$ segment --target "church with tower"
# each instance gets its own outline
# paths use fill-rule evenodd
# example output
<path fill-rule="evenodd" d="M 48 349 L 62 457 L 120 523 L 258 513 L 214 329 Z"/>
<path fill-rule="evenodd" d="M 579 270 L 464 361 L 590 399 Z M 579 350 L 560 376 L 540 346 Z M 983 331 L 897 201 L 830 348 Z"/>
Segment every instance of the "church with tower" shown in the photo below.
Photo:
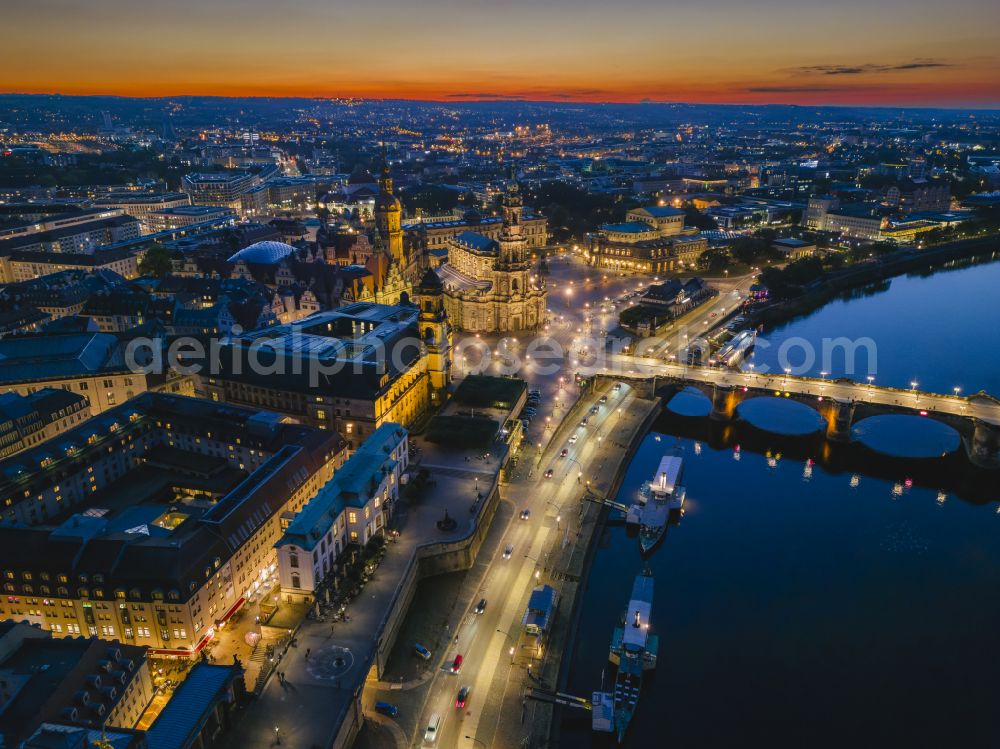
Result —
<path fill-rule="evenodd" d="M 404 247 L 401 220 L 402 208 L 400 200 L 393 192 L 393 183 L 387 160 L 383 155 L 382 171 L 378 182 L 379 188 L 374 207 L 375 229 L 373 233 L 374 250 L 370 269 L 375 279 L 373 299 L 376 303 L 393 305 L 410 301 L 412 294 L 412 280 L 415 276 L 417 269 L 413 260 L 407 256 Z"/>
<path fill-rule="evenodd" d="M 517 183 L 513 178 L 502 200 L 502 227 L 496 239 L 475 231 L 475 218 L 470 221 L 471 229 L 457 233 L 449 242 L 447 262 L 435 269 L 443 288 L 445 310 L 450 323 L 457 329 L 470 332 L 514 332 L 535 330 L 544 323 L 546 307 L 546 292 L 544 282 L 533 272 L 527 240 L 523 232 L 523 204 Z"/>

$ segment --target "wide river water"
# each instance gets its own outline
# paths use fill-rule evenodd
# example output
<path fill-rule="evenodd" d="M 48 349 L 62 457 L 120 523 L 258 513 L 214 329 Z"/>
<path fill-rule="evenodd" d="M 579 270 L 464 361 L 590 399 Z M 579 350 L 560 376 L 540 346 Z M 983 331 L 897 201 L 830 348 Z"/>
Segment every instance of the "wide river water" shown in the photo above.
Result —
<path fill-rule="evenodd" d="M 817 416 L 803 405 L 767 398 L 741 406 L 739 424 L 719 426 L 702 417 L 709 405 L 700 395 L 678 395 L 638 448 L 618 496 L 627 504 L 664 455 L 677 449 L 683 458 L 688 501 L 682 518 L 645 562 L 636 542 L 612 516 L 599 538 L 581 606 L 580 624 L 571 654 L 568 692 L 588 696 L 612 673 L 606 657 L 613 629 L 625 610 L 633 578 L 647 563 L 655 576 L 654 629 L 660 636 L 659 666 L 646 684 L 625 744 L 634 747 L 749 747 L 1000 746 L 1000 723 L 994 715 L 1000 696 L 1000 478 L 969 467 L 955 432 L 920 417 L 871 419 L 857 425 L 852 445 L 829 445 L 816 432 Z M 914 380 L 926 390 L 1000 393 L 1000 262 L 897 278 L 763 333 L 772 345 L 757 351 L 754 365 L 779 367 L 778 348 L 794 338 L 821 347 L 823 338 L 869 336 L 877 347 L 876 383 L 906 387 Z M 606 746 L 612 742 L 590 732 L 589 714 L 564 711 L 560 746 Z M 831 376 L 844 374 L 843 363 L 826 364 Z M 809 370 L 818 375 L 824 365 L 818 361 Z"/>

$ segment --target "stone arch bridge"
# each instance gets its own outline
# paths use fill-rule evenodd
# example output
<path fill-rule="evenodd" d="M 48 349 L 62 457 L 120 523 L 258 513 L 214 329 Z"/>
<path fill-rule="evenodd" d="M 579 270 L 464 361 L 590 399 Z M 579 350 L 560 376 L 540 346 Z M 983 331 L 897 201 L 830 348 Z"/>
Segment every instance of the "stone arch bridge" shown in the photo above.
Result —
<path fill-rule="evenodd" d="M 679 366 L 654 362 L 626 376 L 602 372 L 596 377 L 628 382 L 650 398 L 654 393 L 669 396 L 685 388 L 693 388 L 702 392 L 711 402 L 710 418 L 717 421 L 729 421 L 736 418 L 739 404 L 753 398 L 774 397 L 796 401 L 814 409 L 826 423 L 826 437 L 832 441 L 849 441 L 853 424 L 870 417 L 885 415 L 910 415 L 926 417 L 945 424 L 959 433 L 971 464 L 984 469 L 1000 469 L 1000 401 L 983 391 L 969 396 L 949 395 L 876 386 L 845 379 L 827 379 L 739 372 L 720 368 Z"/>

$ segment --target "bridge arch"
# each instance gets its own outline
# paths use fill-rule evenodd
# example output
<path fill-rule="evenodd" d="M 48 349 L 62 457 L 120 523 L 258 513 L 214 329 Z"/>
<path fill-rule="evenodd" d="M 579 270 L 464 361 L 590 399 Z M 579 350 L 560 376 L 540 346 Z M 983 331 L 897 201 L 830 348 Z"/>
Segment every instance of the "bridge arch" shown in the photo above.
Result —
<path fill-rule="evenodd" d="M 915 414 L 904 414 L 896 413 L 868 415 L 855 421 L 852 431 L 853 440 L 872 450 L 889 456 L 916 459 L 940 457 L 963 448 L 962 433 L 953 425 L 941 420 L 921 417 Z M 905 437 L 906 450 L 900 450 L 899 445 L 904 442 Z"/>

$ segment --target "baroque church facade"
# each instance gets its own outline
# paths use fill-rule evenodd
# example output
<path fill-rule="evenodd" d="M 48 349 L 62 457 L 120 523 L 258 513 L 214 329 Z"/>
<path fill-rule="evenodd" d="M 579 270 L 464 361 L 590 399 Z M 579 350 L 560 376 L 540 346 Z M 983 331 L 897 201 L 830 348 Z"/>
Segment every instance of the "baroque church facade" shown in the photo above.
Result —
<path fill-rule="evenodd" d="M 502 199 L 503 225 L 496 240 L 473 230 L 461 231 L 449 241 L 447 261 L 436 269 L 443 287 L 445 312 L 454 329 L 470 332 L 511 332 L 535 330 L 544 323 L 546 308 L 546 291 L 544 283 L 532 270 L 528 245 L 522 226 L 523 204 L 516 181 L 512 184 Z"/>

